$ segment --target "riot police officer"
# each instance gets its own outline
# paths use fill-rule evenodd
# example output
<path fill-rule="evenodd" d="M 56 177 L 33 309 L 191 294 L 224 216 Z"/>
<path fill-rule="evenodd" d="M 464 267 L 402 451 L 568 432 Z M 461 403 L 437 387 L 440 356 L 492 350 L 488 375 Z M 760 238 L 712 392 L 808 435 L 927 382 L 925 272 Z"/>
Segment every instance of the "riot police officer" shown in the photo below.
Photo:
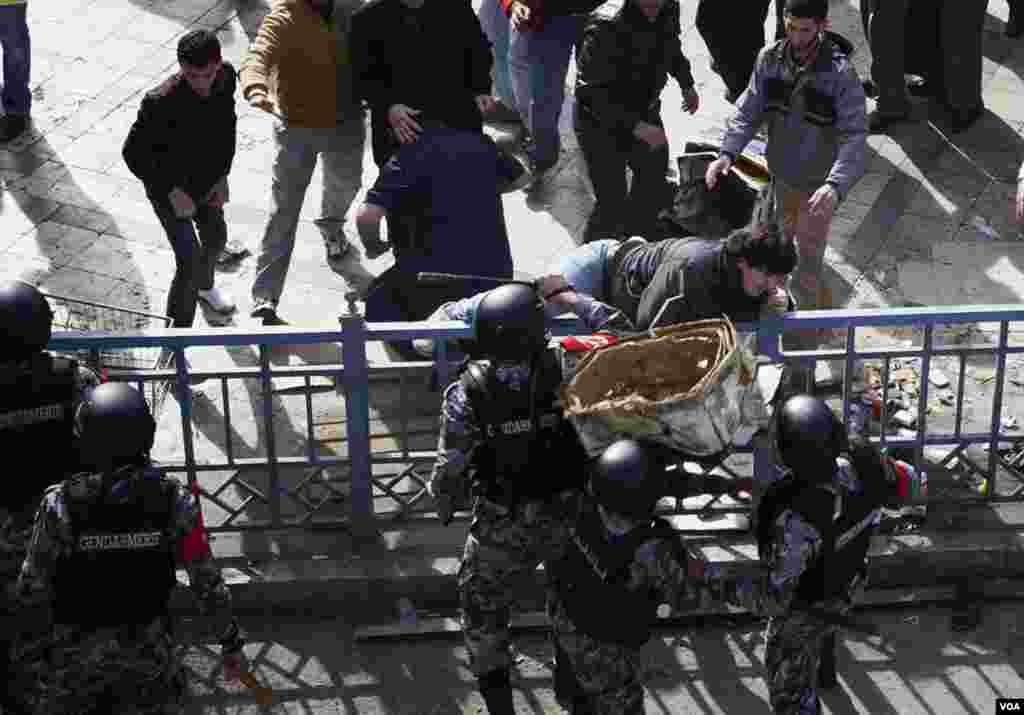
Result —
<path fill-rule="evenodd" d="M 73 472 L 76 456 L 73 433 L 73 414 L 77 406 L 99 382 L 96 375 L 73 360 L 52 356 L 43 351 L 51 336 L 52 313 L 46 298 L 33 286 L 19 281 L 0 282 L 0 441 L 0 453 L 7 455 L 30 454 L 33 468 L 15 479 L 7 479 L 0 493 L 0 682 L 19 683 L 24 675 L 10 658 L 11 642 L 19 639 L 12 591 L 25 553 L 34 510 L 45 487 Z M 20 687 L 7 687 L 0 694 L 0 704 L 15 710 Z"/>
<path fill-rule="evenodd" d="M 771 570 L 752 607 L 770 616 L 765 657 L 771 704 L 775 713 L 819 713 L 818 686 L 835 686 L 833 652 L 836 632 L 866 581 L 868 548 L 889 491 L 884 460 L 875 448 L 866 444 L 849 447 L 842 423 L 824 402 L 805 394 L 788 398 L 778 409 L 776 429 L 776 450 L 787 474 L 769 486 L 758 506 L 757 533 L 760 559 Z"/>
<path fill-rule="evenodd" d="M 491 715 L 511 715 L 514 711 L 509 671 L 511 665 L 509 629 L 511 580 L 531 574 L 563 539 L 564 526 L 559 514 L 560 495 L 581 487 L 585 453 L 557 403 L 562 374 L 556 356 L 548 347 L 542 294 L 566 294 L 564 282 L 554 289 L 542 279 L 539 289 L 528 283 L 507 284 L 488 292 L 480 303 L 474 324 L 474 351 L 481 359 L 470 360 L 444 394 L 437 462 L 429 484 L 443 522 L 449 522 L 454 505 L 472 496 L 474 513 L 458 575 L 462 629 L 482 695 Z"/>
<path fill-rule="evenodd" d="M 74 424 L 82 440 L 84 459 L 94 467 L 46 489 L 37 514 L 32 539 L 17 588 L 25 613 L 52 612 L 48 662 L 39 677 L 43 684 L 38 705 L 41 712 L 110 713 L 164 713 L 179 703 L 184 693 L 184 677 L 176 658 L 168 605 L 178 565 L 185 567 L 192 588 L 214 625 L 229 677 L 238 675 L 243 641 L 232 613 L 230 596 L 201 530 L 200 506 L 185 486 L 159 472 L 148 459 L 156 426 L 143 396 L 128 384 L 99 385 L 77 411 Z"/>
<path fill-rule="evenodd" d="M 653 515 L 659 498 L 673 491 L 666 478 L 666 469 L 672 458 L 664 447 L 623 438 L 609 446 L 591 467 L 588 495 L 579 498 L 565 550 L 547 566 L 553 587 L 549 607 L 555 651 L 555 695 L 564 708 L 578 715 L 643 715 L 643 687 L 634 665 L 637 652 L 649 638 L 659 604 L 666 603 L 678 609 L 695 603 L 707 590 L 704 581 L 705 565 L 701 558 L 687 552 L 679 535 L 668 522 Z"/>

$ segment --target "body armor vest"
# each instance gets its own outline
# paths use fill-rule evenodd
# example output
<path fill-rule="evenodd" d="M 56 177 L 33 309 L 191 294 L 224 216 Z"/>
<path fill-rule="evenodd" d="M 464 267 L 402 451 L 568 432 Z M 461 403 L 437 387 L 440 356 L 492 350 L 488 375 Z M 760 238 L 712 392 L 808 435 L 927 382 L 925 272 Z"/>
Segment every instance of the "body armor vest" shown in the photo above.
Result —
<path fill-rule="evenodd" d="M 0 453 L 7 455 L 30 455 L 32 467 L 16 479 L 6 479 L 0 494 L 0 505 L 15 512 L 31 506 L 41 497 L 45 488 L 66 478 L 76 469 L 76 452 L 74 445 L 73 411 L 76 385 L 77 364 L 74 360 L 53 357 L 46 353 L 37 353 L 28 365 L 0 373 L 0 391 L 4 395 L 0 411 Z"/>
<path fill-rule="evenodd" d="M 550 565 L 551 575 L 568 614 L 578 630 L 600 641 L 611 642 L 627 647 L 639 648 L 649 639 L 651 626 L 656 618 L 659 601 L 647 583 L 635 589 L 630 588 L 631 569 L 638 548 L 647 541 L 657 538 L 674 538 L 678 535 L 666 521 L 656 518 L 647 524 L 636 527 L 615 541 L 611 541 L 595 504 L 587 500 L 581 512 L 573 538 L 564 556 Z M 686 559 L 680 547 L 680 560 Z"/>
<path fill-rule="evenodd" d="M 577 437 L 558 404 L 558 390 L 562 380 L 561 368 L 553 351 L 545 350 L 538 356 L 527 385 L 512 386 L 497 379 L 494 365 L 484 361 L 469 362 L 460 378 L 473 408 L 479 417 L 484 440 L 474 453 L 475 478 L 483 484 L 485 496 L 497 502 L 509 504 L 525 498 L 545 498 L 564 489 L 582 486 L 585 455 Z"/>
<path fill-rule="evenodd" d="M 133 475 L 127 482 L 129 493 L 114 500 L 104 489 L 75 489 L 74 480 L 103 479 L 101 475 L 84 475 L 65 482 L 63 492 L 66 498 L 74 545 L 72 554 L 59 558 L 56 570 L 55 620 L 59 623 L 79 625 L 88 628 L 150 623 L 156 618 L 166 616 L 168 600 L 175 581 L 175 562 L 170 535 L 175 499 L 175 485 L 144 466 L 146 473 Z M 75 499 L 75 492 L 87 491 L 90 495 Z"/>
<path fill-rule="evenodd" d="M 774 536 L 775 521 L 785 510 L 792 510 L 817 530 L 822 540 L 821 551 L 798 581 L 794 606 L 809 605 L 846 595 L 855 576 L 864 569 L 875 511 L 882 503 L 877 490 L 870 488 L 862 489 L 858 495 L 839 487 L 842 498 L 842 511 L 838 519 L 834 518 L 835 496 L 832 492 L 819 486 L 806 486 L 791 475 L 772 485 L 760 502 L 758 518 L 758 540 L 761 557 L 766 559 Z"/>

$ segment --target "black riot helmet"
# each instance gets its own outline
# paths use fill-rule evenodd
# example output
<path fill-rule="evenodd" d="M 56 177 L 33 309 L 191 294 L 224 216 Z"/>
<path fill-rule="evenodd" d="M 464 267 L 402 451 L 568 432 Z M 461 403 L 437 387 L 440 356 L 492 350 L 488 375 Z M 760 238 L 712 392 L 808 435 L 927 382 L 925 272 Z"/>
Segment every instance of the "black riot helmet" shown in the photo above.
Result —
<path fill-rule="evenodd" d="M 488 291 L 479 304 L 474 321 L 474 335 L 479 355 L 502 360 L 525 360 L 544 348 L 547 344 L 546 323 L 543 304 L 532 284 L 524 283 L 511 283 Z"/>
<path fill-rule="evenodd" d="M 790 397 L 779 407 L 776 426 L 776 445 L 779 457 L 784 465 L 793 471 L 798 480 L 814 483 L 831 481 L 835 468 L 835 460 L 846 448 L 846 439 L 842 423 L 823 400 L 804 394 Z"/>
<path fill-rule="evenodd" d="M 141 461 L 147 457 L 153 445 L 156 425 L 149 408 L 142 394 L 132 386 L 124 383 L 105 383 L 95 388 L 87 401 L 80 404 L 75 417 L 75 431 L 80 440 L 82 457 L 89 467 L 102 471 Z"/>
<path fill-rule="evenodd" d="M 19 281 L 2 281 L 0 285 L 0 361 L 21 360 L 41 351 L 45 348 L 50 339 L 51 333 L 52 311 L 45 297 L 32 285 Z"/>
<path fill-rule="evenodd" d="M 665 494 L 667 483 L 665 472 L 669 462 L 668 453 L 664 448 L 630 439 L 621 439 L 608 446 L 592 467 L 590 483 L 591 491 L 596 500 L 609 511 L 636 519 L 651 518 L 659 499 Z"/>

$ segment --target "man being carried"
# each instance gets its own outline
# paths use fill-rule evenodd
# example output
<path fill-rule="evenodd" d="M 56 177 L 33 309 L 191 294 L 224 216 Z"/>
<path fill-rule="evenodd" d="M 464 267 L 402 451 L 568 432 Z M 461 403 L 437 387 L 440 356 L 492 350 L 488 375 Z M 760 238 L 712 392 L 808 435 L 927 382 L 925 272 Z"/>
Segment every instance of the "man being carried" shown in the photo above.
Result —
<path fill-rule="evenodd" d="M 608 239 L 583 245 L 561 259 L 555 273 L 546 277 L 548 292 L 559 291 L 558 301 L 549 301 L 545 309 L 550 318 L 569 310 L 602 330 L 633 332 L 684 322 L 725 316 L 738 323 L 753 322 L 766 315 L 795 309 L 794 301 L 785 288 L 786 280 L 797 264 L 797 248 L 792 238 L 769 226 L 758 230 L 738 229 L 723 241 L 694 238 L 670 239 L 654 243 L 635 237 L 622 242 Z M 483 293 L 439 307 L 427 320 L 461 320 L 472 323 Z M 414 341 L 420 353 L 431 354 L 430 341 Z"/>

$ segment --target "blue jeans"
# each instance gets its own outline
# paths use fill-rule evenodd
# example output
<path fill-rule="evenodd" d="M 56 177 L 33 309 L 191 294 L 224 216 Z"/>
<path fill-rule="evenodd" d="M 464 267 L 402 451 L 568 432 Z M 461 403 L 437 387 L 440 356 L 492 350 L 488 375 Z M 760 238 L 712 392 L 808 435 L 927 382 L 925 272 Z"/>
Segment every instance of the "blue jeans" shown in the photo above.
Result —
<path fill-rule="evenodd" d="M 28 7 L 24 4 L 0 6 L 0 45 L 3 55 L 3 79 L 2 102 L 4 111 L 9 114 L 29 115 L 31 107 L 31 94 L 29 89 L 31 56 L 30 39 L 26 16 Z"/>
<path fill-rule="evenodd" d="M 493 70 L 494 91 L 497 98 L 508 107 L 516 107 L 509 71 L 509 45 L 510 29 L 508 17 L 502 9 L 499 0 L 483 0 L 479 12 L 479 18 L 482 28 L 492 45 L 492 51 L 494 59 Z"/>
<path fill-rule="evenodd" d="M 561 258 L 552 272 L 563 275 L 566 279 L 579 293 L 588 295 L 602 302 L 607 302 L 604 289 L 609 252 L 620 244 L 619 240 L 605 239 L 581 245 Z M 450 320 L 461 320 L 469 324 L 473 323 L 480 303 L 486 295 L 485 291 L 457 301 L 447 306 L 444 311 Z M 549 320 L 562 314 L 554 305 L 548 304 L 545 311 Z"/>
<path fill-rule="evenodd" d="M 516 107 L 525 120 L 533 143 L 527 150 L 531 161 L 545 168 L 557 162 L 560 150 L 560 141 L 558 127 L 560 114 L 565 97 L 565 82 L 571 54 L 581 32 L 583 19 L 580 15 L 545 17 L 541 30 L 510 31 L 509 48 L 509 65 L 512 88 L 515 95 Z"/>
<path fill-rule="evenodd" d="M 168 293 L 166 314 L 173 319 L 173 327 L 191 327 L 195 316 L 198 290 L 208 290 L 213 287 L 216 262 L 226 243 L 227 233 L 223 210 L 206 205 L 197 205 L 195 215 L 190 219 L 180 219 L 176 217 L 167 202 L 152 202 L 156 214 L 164 229 L 175 256 L 176 269 Z"/>

